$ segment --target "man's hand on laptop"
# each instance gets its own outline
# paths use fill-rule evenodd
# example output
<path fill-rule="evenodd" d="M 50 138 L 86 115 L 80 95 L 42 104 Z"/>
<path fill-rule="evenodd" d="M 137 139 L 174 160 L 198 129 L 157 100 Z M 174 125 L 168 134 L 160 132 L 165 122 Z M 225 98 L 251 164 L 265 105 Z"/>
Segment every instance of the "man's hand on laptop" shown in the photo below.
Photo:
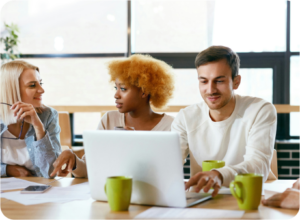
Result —
<path fill-rule="evenodd" d="M 63 151 L 55 161 L 53 164 L 54 168 L 53 172 L 49 175 L 51 176 L 55 176 L 53 175 L 57 174 L 57 176 L 67 176 L 73 169 L 76 165 L 76 157 L 72 150 L 70 149 L 66 149 L 68 150 Z M 63 170 L 62 168 L 65 163 L 66 165 L 66 166 Z"/>
<path fill-rule="evenodd" d="M 292 188 L 300 190 L 300 178 L 298 178 L 296 182 L 293 184 Z"/>
<path fill-rule="evenodd" d="M 195 192 L 199 192 L 202 188 L 204 192 L 208 192 L 211 188 L 214 188 L 214 190 L 212 194 L 213 197 L 217 195 L 222 184 L 223 179 L 222 174 L 215 170 L 211 170 L 213 171 L 201 172 L 200 172 L 191 177 L 189 181 L 185 184 L 185 188 L 186 190 L 190 188 L 191 186 L 195 186 Z"/>

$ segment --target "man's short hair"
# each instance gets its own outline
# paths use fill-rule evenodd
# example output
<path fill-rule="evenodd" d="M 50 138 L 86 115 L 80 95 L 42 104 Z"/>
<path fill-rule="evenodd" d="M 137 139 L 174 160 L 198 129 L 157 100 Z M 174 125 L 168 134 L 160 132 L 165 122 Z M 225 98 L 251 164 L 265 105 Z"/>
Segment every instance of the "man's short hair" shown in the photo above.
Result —
<path fill-rule="evenodd" d="M 232 71 L 232 78 L 233 80 L 235 76 L 237 76 L 239 72 L 240 62 L 239 56 L 233 51 L 229 48 L 224 46 L 212 46 L 200 52 L 196 57 L 195 62 L 196 69 L 197 68 L 202 65 L 206 64 L 210 62 L 226 59 L 226 60 Z"/>

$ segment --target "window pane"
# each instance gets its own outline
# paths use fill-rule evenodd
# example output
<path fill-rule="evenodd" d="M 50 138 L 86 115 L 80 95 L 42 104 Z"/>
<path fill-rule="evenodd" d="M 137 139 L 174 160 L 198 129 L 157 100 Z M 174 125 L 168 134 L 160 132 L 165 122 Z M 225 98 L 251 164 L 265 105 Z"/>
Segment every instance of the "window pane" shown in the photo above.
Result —
<path fill-rule="evenodd" d="M 43 103 L 47 105 L 60 105 L 64 106 L 71 105 L 115 105 L 115 101 L 114 96 L 115 92 L 113 84 L 108 82 L 110 78 L 107 72 L 105 63 L 115 58 L 58 58 L 54 59 L 48 58 L 38 59 L 26 59 L 26 61 L 38 66 L 44 83 L 45 94 L 43 96 Z M 85 130 L 92 130 L 96 129 L 101 118 L 100 112 L 95 113 L 74 113 L 74 134 L 81 134 Z"/>
<path fill-rule="evenodd" d="M 300 105 L 299 83 L 300 81 L 300 57 L 298 56 L 292 56 L 290 60 L 291 64 L 290 73 L 291 71 L 290 80 L 290 104 L 293 105 Z M 293 136 L 299 136 L 300 134 L 300 113 L 298 112 L 292 112 L 294 113 L 290 113 L 290 135 Z"/>
<path fill-rule="evenodd" d="M 251 69 L 241 68 L 240 71 L 241 79 L 241 83 L 239 87 L 236 91 L 237 94 L 248 96 L 258 97 L 263 99 L 272 103 L 273 97 L 273 70 L 270 68 L 261 69 L 259 68 Z"/>
<path fill-rule="evenodd" d="M 300 96 L 299 91 L 300 73 L 300 56 L 291 56 L 290 63 L 290 74 L 291 72 L 290 79 L 290 104 L 293 105 L 300 105 Z"/>
<path fill-rule="evenodd" d="M 86 130 L 96 130 L 101 119 L 101 113 L 99 112 L 95 113 L 74 113 L 74 134 L 76 135 L 83 134 L 83 131 Z"/>
<path fill-rule="evenodd" d="M 300 113 L 298 112 L 294 112 L 290 113 L 290 136 L 300 136 Z"/>
<path fill-rule="evenodd" d="M 176 69 L 174 70 L 175 74 L 175 91 L 173 95 L 173 97 L 168 104 L 169 105 L 189 105 L 197 103 L 203 100 L 200 94 L 200 92 L 198 86 L 198 82 L 197 73 L 196 69 Z"/>
<path fill-rule="evenodd" d="M 290 1 L 291 9 L 291 21 L 290 19 L 291 25 L 291 51 L 294 51 L 299 52 L 300 50 L 300 30 L 299 26 L 300 16 L 299 10 L 300 12 L 300 1 L 298 0 L 292 0 L 294 1 Z"/>
<path fill-rule="evenodd" d="M 198 52 L 212 45 L 223 45 L 231 47 L 234 51 L 238 52 L 285 51 L 286 5 L 286 0 L 272 1 L 235 0 L 195 1 L 185 1 L 179 0 L 169 1 L 161 0 L 151 1 L 137 0 L 132 2 L 132 52 Z"/>
<path fill-rule="evenodd" d="M 250 69 L 240 68 L 241 81 L 241 85 L 236 91 L 237 94 L 258 97 L 262 98 L 267 101 L 272 102 L 273 96 L 273 71 L 271 68 L 267 68 L 259 69 L 261 68 Z M 199 91 L 197 75 L 196 69 L 175 69 L 175 91 L 172 99 L 168 105 L 189 105 L 203 101 Z"/>
<path fill-rule="evenodd" d="M 94 1 L 90 0 L 86 1 L 70 0 L 54 1 L 28 0 L 26 1 L 10 1 L 1 9 L 1 17 L 2 21 L 0 25 L 0 31 L 4 29 L 3 21 L 9 24 L 12 22 L 18 25 L 20 29 L 19 37 L 20 41 L 19 50 L 22 54 L 59 53 L 125 53 L 127 49 L 127 2 L 122 0 L 106 1 L 102 0 Z"/>
<path fill-rule="evenodd" d="M 43 102 L 47 105 L 60 105 L 64 106 L 71 105 L 115 105 L 114 98 L 114 84 L 108 82 L 110 78 L 105 63 L 115 58 L 55 58 L 57 59 L 46 58 L 42 59 L 26 59 L 26 61 L 38 66 L 40 69 L 40 73 L 44 83 L 45 93 L 43 96 Z"/>

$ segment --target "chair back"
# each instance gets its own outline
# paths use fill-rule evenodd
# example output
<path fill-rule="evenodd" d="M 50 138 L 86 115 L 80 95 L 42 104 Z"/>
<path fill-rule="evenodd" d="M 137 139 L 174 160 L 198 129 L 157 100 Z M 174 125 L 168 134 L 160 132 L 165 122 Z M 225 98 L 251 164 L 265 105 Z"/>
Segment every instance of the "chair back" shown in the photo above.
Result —
<path fill-rule="evenodd" d="M 60 111 L 58 112 L 59 116 L 59 124 L 61 129 L 60 138 L 61 146 L 68 146 L 68 148 L 71 148 L 71 133 L 70 122 L 69 113 L 65 111 Z"/>

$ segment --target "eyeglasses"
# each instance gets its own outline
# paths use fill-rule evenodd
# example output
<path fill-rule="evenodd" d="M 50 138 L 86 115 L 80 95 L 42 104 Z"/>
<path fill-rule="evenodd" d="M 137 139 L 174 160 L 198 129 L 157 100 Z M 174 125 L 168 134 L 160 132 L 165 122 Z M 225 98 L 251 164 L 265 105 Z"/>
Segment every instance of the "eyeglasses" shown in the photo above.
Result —
<path fill-rule="evenodd" d="M 14 138 L 2 137 L 2 138 L 15 140 L 19 140 L 21 136 L 23 128 L 24 122 L 24 118 L 22 121 L 20 134 L 19 134 L 18 138 Z M 13 106 L 11 104 L 0 102 L 0 104 L 8 105 L 9 106 Z"/>

